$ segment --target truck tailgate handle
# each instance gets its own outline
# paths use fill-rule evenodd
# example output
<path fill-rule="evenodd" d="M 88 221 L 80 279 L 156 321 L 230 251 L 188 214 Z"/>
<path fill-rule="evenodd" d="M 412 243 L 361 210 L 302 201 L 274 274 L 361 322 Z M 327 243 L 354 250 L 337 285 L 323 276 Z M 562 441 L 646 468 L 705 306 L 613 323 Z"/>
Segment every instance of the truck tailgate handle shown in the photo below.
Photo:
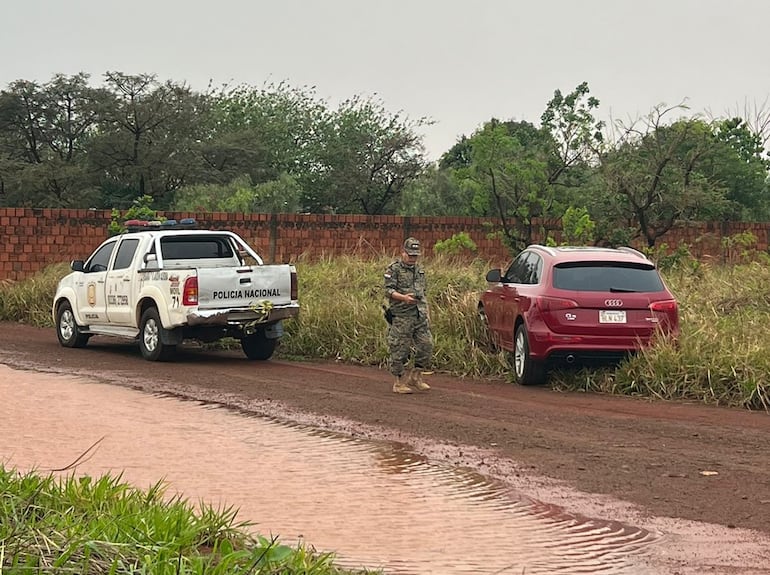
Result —
<path fill-rule="evenodd" d="M 251 283 L 251 278 L 249 277 L 243 277 L 245 278 L 240 278 L 239 284 L 246 284 Z"/>

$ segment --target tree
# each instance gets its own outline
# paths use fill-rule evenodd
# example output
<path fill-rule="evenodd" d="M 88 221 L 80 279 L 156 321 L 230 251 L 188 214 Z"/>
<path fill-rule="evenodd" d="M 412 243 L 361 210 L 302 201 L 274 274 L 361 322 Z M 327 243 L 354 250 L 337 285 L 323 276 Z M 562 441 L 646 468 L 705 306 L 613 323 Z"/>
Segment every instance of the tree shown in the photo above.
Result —
<path fill-rule="evenodd" d="M 51 81 L 43 85 L 22 80 L 11 83 L 8 89 L 0 92 L 0 145 L 5 158 L 0 172 L 7 201 L 13 205 L 69 207 L 91 203 L 97 196 L 95 185 L 97 179 L 87 163 L 87 143 L 97 122 L 105 97 L 105 91 L 89 87 L 86 73 L 72 76 L 56 75 Z"/>
<path fill-rule="evenodd" d="M 599 104 L 598 100 L 590 96 L 587 83 L 582 83 L 566 96 L 556 89 L 541 118 L 542 125 L 537 127 L 528 122 L 501 122 L 493 118 L 466 140 L 461 140 L 442 160 L 442 166 L 454 167 L 458 178 L 471 180 L 487 194 L 490 212 L 497 219 L 503 239 L 514 252 L 532 243 L 536 230 L 536 218 L 559 218 L 573 202 L 575 192 L 586 179 L 600 141 L 602 124 L 593 119 L 593 111 Z"/>
<path fill-rule="evenodd" d="M 293 88 L 284 83 L 266 85 L 261 88 L 244 85 L 223 88 L 210 94 L 212 106 L 203 147 L 203 156 L 208 172 L 208 180 L 221 183 L 247 174 L 253 183 L 263 183 L 278 179 L 285 173 L 296 179 L 307 179 L 317 156 L 319 147 L 318 126 L 324 122 L 328 112 L 324 103 L 318 100 L 313 90 L 308 88 Z"/>
<path fill-rule="evenodd" d="M 712 125 L 715 143 L 713 151 L 709 156 L 702 169 L 704 173 L 710 180 L 723 186 L 726 191 L 726 198 L 731 204 L 730 210 L 725 214 L 732 219 L 745 220 L 765 220 L 770 218 L 770 205 L 766 193 L 766 182 L 770 168 L 770 159 L 767 158 L 762 136 L 751 129 L 746 121 L 741 118 L 737 117 L 715 121 Z"/>
<path fill-rule="evenodd" d="M 313 169 L 313 185 L 308 187 L 304 200 L 306 208 L 312 212 L 332 211 L 336 213 L 394 214 L 405 187 L 419 176 L 427 166 L 421 137 L 415 131 L 430 122 L 426 119 L 411 120 L 401 114 L 388 112 L 378 100 L 355 97 L 342 103 L 319 128 L 321 148 Z"/>
<path fill-rule="evenodd" d="M 548 184 L 548 152 L 543 150 L 543 146 L 524 146 L 516 135 L 511 135 L 511 128 L 493 119 L 471 137 L 471 165 L 464 172 L 466 177 L 478 184 L 487 193 L 491 210 L 497 219 L 504 241 L 514 252 L 531 243 L 534 234 L 533 219 L 548 214 L 553 205 L 555 198 Z M 531 124 L 519 123 L 520 130 L 525 133 L 534 128 Z M 546 139 L 547 134 L 541 131 L 541 136 Z"/>
<path fill-rule="evenodd" d="M 618 123 L 619 137 L 602 155 L 600 171 L 605 212 L 596 217 L 615 219 L 618 227 L 633 225 L 649 248 L 679 220 L 718 217 L 726 208 L 724 188 L 704 174 L 702 169 L 707 159 L 714 149 L 714 140 L 711 126 L 699 119 L 679 119 L 669 125 L 664 122 L 673 111 L 686 109 L 682 104 L 669 108 L 658 106 L 645 118 L 628 126 Z"/>
<path fill-rule="evenodd" d="M 277 179 L 257 184 L 253 183 L 247 175 L 236 178 L 226 184 L 196 184 L 183 187 L 175 195 L 175 199 L 172 209 L 176 211 L 214 211 L 248 213 L 288 213 L 297 212 L 300 207 L 301 189 L 296 180 L 288 174 L 281 174 Z"/>
<path fill-rule="evenodd" d="M 770 94 L 760 103 L 756 100 L 750 103 L 747 98 L 741 106 L 737 106 L 727 114 L 727 118 L 741 118 L 745 127 L 748 131 L 756 136 L 757 140 L 763 151 L 761 157 L 765 160 L 770 161 L 770 151 L 767 147 L 770 142 Z"/>
<path fill-rule="evenodd" d="M 603 134 L 604 122 L 595 120 L 592 112 L 599 107 L 600 101 L 591 95 L 587 82 L 583 82 L 565 96 L 557 89 L 541 117 L 541 125 L 550 135 L 555 145 L 555 156 L 550 160 L 548 180 L 550 184 L 569 185 L 576 185 L 577 181 L 569 181 L 570 176 L 580 176 L 582 170 L 578 169 L 584 167 L 597 157 L 599 148 L 603 142 Z"/>
<path fill-rule="evenodd" d="M 172 82 L 159 83 L 153 74 L 128 75 L 118 72 L 107 72 L 104 78 L 111 96 L 102 116 L 92 143 L 92 164 L 103 176 L 105 186 L 123 190 L 128 197 L 112 198 L 125 203 L 148 194 L 161 206 L 169 206 L 171 199 L 171 193 L 182 186 L 199 169 L 200 159 L 201 118 L 205 111 L 206 100 L 185 85 Z"/>
<path fill-rule="evenodd" d="M 417 216 L 459 216 L 482 217 L 490 215 L 488 196 L 477 183 L 467 178 L 457 178 L 453 169 L 439 169 L 434 166 L 429 166 L 422 174 L 407 184 L 403 191 L 398 212 L 400 215 Z"/>

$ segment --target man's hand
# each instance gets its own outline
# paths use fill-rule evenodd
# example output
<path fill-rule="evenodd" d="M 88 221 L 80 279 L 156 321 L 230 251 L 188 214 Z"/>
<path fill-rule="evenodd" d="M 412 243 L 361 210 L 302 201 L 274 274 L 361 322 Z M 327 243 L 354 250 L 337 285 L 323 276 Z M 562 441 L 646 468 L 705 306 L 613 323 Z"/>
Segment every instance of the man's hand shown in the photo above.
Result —
<path fill-rule="evenodd" d="M 414 294 L 408 293 L 404 294 L 396 292 L 393 293 L 393 299 L 399 300 L 405 303 L 412 305 L 416 305 L 419 300 Z"/>

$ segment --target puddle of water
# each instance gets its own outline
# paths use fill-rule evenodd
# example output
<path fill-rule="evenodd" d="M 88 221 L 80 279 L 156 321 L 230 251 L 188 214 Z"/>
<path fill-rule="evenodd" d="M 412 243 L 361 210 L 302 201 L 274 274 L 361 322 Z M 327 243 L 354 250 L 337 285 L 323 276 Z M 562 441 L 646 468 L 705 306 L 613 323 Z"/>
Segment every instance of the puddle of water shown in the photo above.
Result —
<path fill-rule="evenodd" d="M 181 493 L 190 501 L 204 500 L 214 506 L 238 506 L 240 519 L 254 521 L 260 534 L 277 535 L 286 545 L 303 541 L 321 551 L 334 551 L 343 566 L 382 568 L 389 574 L 448 574 L 647 573 L 635 561 L 656 537 L 643 530 L 618 523 L 573 517 L 555 507 L 519 498 L 504 486 L 471 472 L 427 461 L 402 446 L 355 439 L 301 425 L 243 415 L 223 408 L 74 378 L 19 371 L 0 365 L 0 460 L 8 467 L 45 472 L 72 464 L 97 441 L 98 446 L 78 463 L 76 473 L 94 475 L 123 473 L 123 479 L 143 489 L 163 478 L 169 483 L 169 494 Z"/>

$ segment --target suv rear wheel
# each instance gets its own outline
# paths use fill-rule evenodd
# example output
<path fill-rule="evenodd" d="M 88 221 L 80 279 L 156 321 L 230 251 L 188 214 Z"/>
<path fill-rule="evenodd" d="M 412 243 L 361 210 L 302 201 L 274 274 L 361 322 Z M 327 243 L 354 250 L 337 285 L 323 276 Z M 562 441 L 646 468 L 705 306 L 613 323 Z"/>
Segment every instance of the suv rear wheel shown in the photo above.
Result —
<path fill-rule="evenodd" d="M 523 322 L 516 330 L 514 340 L 514 350 L 512 354 L 512 358 L 514 377 L 516 382 L 522 385 L 539 385 L 545 383 L 546 377 L 546 373 L 545 366 L 540 362 L 533 360 L 530 356 L 530 349 L 527 330 Z"/>

